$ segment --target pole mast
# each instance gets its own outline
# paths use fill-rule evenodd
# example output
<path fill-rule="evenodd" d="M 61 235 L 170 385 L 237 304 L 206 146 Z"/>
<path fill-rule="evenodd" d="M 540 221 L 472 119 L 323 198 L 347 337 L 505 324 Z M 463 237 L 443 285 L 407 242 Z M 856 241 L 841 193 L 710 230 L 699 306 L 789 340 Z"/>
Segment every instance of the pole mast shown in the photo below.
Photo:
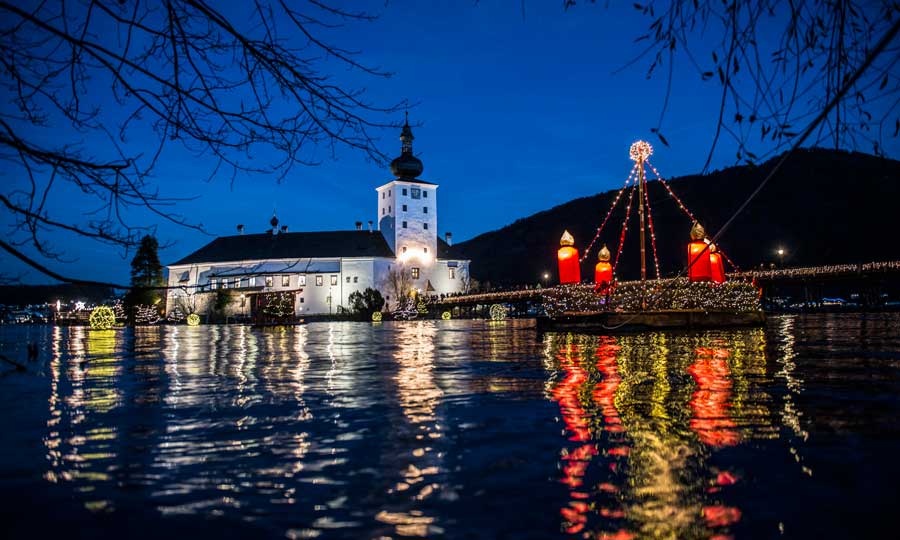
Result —
<path fill-rule="evenodd" d="M 645 235 L 644 195 L 645 188 L 646 190 L 643 160 L 638 162 L 638 174 L 639 210 L 640 232 L 639 230 L 640 242 L 641 272 L 641 282 L 646 281 L 646 258 Z"/>

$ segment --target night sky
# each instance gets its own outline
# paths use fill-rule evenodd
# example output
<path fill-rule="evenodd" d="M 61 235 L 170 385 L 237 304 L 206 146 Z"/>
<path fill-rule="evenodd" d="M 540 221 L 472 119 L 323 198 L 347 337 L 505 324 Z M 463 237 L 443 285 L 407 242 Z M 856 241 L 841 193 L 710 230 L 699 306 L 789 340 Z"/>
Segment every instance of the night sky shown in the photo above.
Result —
<path fill-rule="evenodd" d="M 720 88 L 716 79 L 704 82 L 685 58 L 676 58 L 670 108 L 662 129 L 671 146 L 665 148 L 649 130 L 656 125 L 665 92 L 664 72 L 646 80 L 646 60 L 614 74 L 641 49 L 633 40 L 645 32 L 650 20 L 627 3 L 615 8 L 585 3 L 565 12 L 561 2 L 526 2 L 524 19 L 519 1 L 467 2 L 419 2 L 408 0 L 373 4 L 381 17 L 373 23 L 355 22 L 331 34 L 343 47 L 361 50 L 360 61 L 395 73 L 390 79 L 374 78 L 337 67 L 336 79 L 352 86 L 366 86 L 369 101 L 388 104 L 405 99 L 417 104 L 409 111 L 416 138 L 413 149 L 426 165 L 422 178 L 439 184 L 439 235 L 451 230 L 457 243 L 566 201 L 619 187 L 631 167 L 627 149 L 634 140 L 644 137 L 656 147 L 653 162 L 666 177 L 700 172 L 713 138 Z M 160 252 L 164 264 L 177 260 L 218 236 L 234 234 L 236 224 L 243 223 L 248 233 L 264 231 L 275 207 L 280 221 L 294 231 L 353 229 L 354 222 L 376 219 L 375 187 L 392 179 L 388 170 L 345 148 L 333 159 L 324 148 L 320 167 L 294 169 L 280 184 L 274 177 L 241 175 L 232 183 L 226 177 L 205 181 L 214 163 L 170 146 L 156 170 L 156 181 L 162 195 L 199 198 L 178 204 L 175 210 L 204 226 L 210 235 L 160 222 L 159 242 L 174 244 Z M 49 237 L 73 262 L 50 264 L 55 270 L 84 279 L 128 282 L 128 258 L 114 248 L 61 234 Z M 710 165 L 714 169 L 735 164 L 735 147 L 726 139 Z M 381 132 L 380 148 L 391 156 L 399 154 L 399 128 Z M 80 219 L 61 192 L 49 207 L 58 216 Z M 0 260 L 7 273 L 16 273 L 25 267 L 4 254 Z M 159 223 L 154 217 L 136 212 L 131 218 L 143 224 Z M 23 280 L 34 283 L 50 281 L 32 270 Z M 895 142 L 887 154 L 897 156 Z"/>

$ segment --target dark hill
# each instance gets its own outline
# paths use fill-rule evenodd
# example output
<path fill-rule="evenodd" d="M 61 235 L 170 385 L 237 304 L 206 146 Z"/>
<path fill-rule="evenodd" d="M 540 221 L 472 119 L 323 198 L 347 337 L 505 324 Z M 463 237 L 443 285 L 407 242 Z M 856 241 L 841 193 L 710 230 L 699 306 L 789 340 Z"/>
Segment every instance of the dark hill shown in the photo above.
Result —
<path fill-rule="evenodd" d="M 719 244 L 738 266 L 744 268 L 777 261 L 776 247 L 785 246 L 785 265 L 798 266 L 900 259 L 900 207 L 900 162 L 860 153 L 815 149 L 796 151 L 722 237 Z M 472 260 L 473 277 L 496 284 L 536 283 L 545 271 L 557 279 L 555 254 L 564 228 L 575 236 L 576 246 L 582 251 L 594 236 L 617 191 L 612 191 L 577 199 L 458 244 L 458 249 Z M 713 236 L 775 165 L 776 158 L 759 166 L 738 166 L 704 175 L 693 175 L 670 180 L 669 185 Z M 690 222 L 658 181 L 648 184 L 662 275 L 672 275 L 685 265 Z M 617 276 L 636 279 L 640 271 L 635 203 Z M 615 254 L 626 201 L 624 196 L 600 237 Z M 592 278 L 598 243 L 582 266 L 583 276 Z M 654 275 L 648 234 L 648 277 Z"/>

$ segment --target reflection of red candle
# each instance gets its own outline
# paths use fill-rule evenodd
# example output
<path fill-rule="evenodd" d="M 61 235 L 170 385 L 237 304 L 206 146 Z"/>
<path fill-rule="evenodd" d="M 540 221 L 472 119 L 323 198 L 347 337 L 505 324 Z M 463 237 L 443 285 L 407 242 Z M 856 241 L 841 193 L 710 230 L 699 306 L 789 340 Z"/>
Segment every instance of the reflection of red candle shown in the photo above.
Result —
<path fill-rule="evenodd" d="M 564 455 L 563 476 L 561 481 L 570 488 L 572 499 L 567 506 L 559 511 L 567 523 L 565 531 L 569 534 L 574 534 L 583 530 L 587 522 L 587 516 L 590 506 L 580 500 L 589 496 L 578 490 L 584 483 L 583 479 L 589 462 L 598 452 L 595 444 L 590 442 L 591 432 L 589 427 L 588 414 L 581 405 L 579 398 L 579 389 L 588 381 L 587 372 L 579 365 L 580 355 L 577 346 L 573 345 L 559 351 L 557 356 L 561 369 L 565 370 L 565 377 L 552 391 L 553 398 L 559 404 L 562 417 L 567 430 L 571 434 L 569 440 L 585 443 Z"/>
<path fill-rule="evenodd" d="M 728 412 L 731 389 L 730 372 L 726 362 L 730 352 L 724 349 L 697 348 L 695 363 L 688 368 L 688 372 L 693 376 L 698 388 L 693 394 L 689 404 L 692 411 L 691 428 L 705 444 L 716 447 L 733 446 L 739 442 L 739 435 L 735 429 L 736 425 L 731 419 Z"/>

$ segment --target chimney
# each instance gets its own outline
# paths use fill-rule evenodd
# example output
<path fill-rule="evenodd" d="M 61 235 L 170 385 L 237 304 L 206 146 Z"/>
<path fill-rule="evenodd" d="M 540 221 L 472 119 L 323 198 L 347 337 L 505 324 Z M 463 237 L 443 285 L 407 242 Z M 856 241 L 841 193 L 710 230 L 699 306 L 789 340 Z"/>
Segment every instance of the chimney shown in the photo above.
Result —
<path fill-rule="evenodd" d="M 361 221 L 357 221 L 356 220 L 355 225 L 357 231 L 361 231 L 363 223 Z"/>
<path fill-rule="evenodd" d="M 446 232 L 445 235 L 445 239 L 446 243 L 450 246 L 452 246 L 452 233 L 450 232 Z"/>
<path fill-rule="evenodd" d="M 244 231 L 244 225 L 242 224 L 238 224 L 237 227 L 237 231 L 239 235 L 242 235 Z"/>
<path fill-rule="evenodd" d="M 287 233 L 288 231 L 288 226 L 286 225 L 282 225 L 280 231 L 282 233 Z"/>
<path fill-rule="evenodd" d="M 368 228 L 370 233 L 373 232 L 373 222 L 374 221 L 370 220 L 368 222 Z"/>

